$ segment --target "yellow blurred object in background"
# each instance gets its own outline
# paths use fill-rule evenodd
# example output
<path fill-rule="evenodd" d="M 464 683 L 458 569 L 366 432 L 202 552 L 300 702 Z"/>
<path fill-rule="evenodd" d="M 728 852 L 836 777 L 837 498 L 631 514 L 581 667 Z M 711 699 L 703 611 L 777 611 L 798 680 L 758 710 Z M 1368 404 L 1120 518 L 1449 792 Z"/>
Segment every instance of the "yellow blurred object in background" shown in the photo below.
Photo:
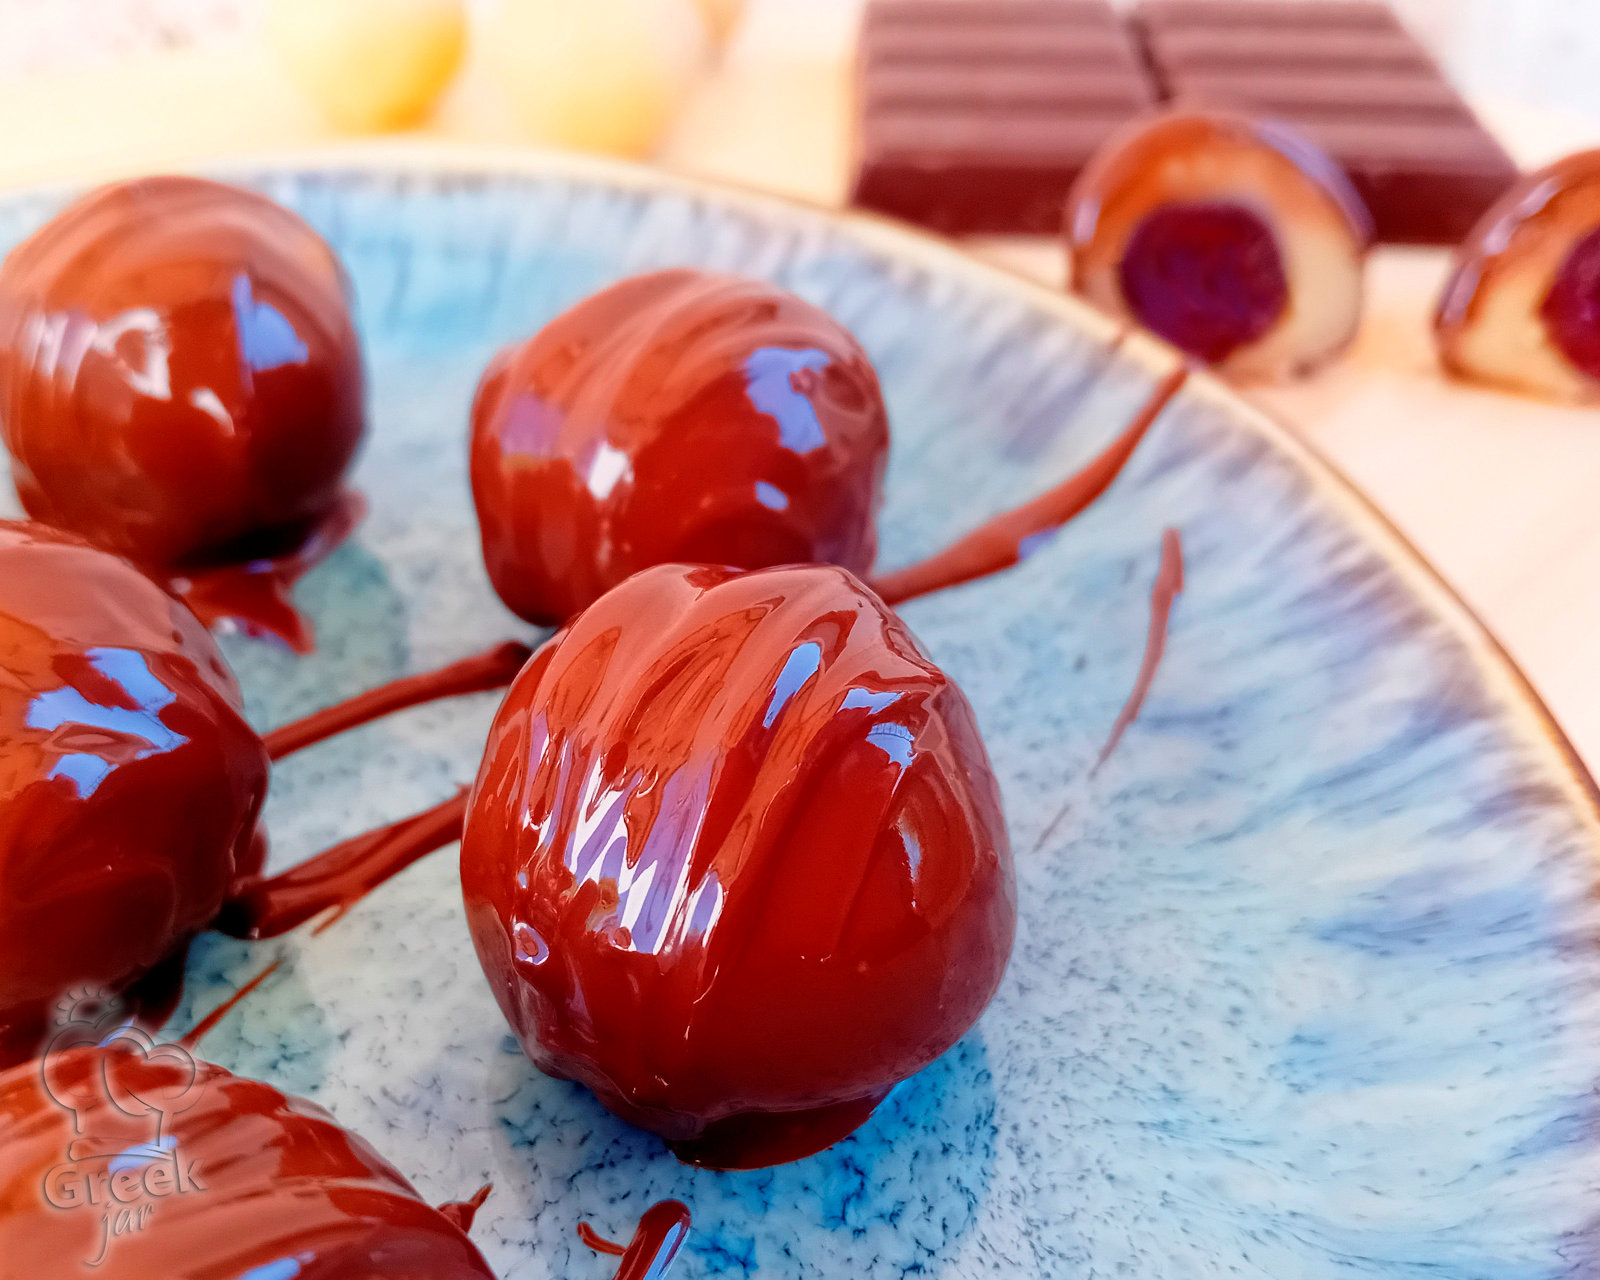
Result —
<path fill-rule="evenodd" d="M 720 46 L 726 43 L 743 15 L 747 0 L 696 0 L 713 42 Z"/>
<path fill-rule="evenodd" d="M 360 132 L 405 128 L 426 118 L 460 65 L 466 43 L 467 21 L 462 0 L 272 0 L 266 15 L 267 36 L 292 80 L 341 129 Z"/>
<path fill-rule="evenodd" d="M 694 0 L 504 0 L 485 31 L 487 53 L 497 69 L 507 98 L 531 140 L 552 145 L 630 156 L 644 156 L 655 150 L 708 60 L 707 29 Z"/>

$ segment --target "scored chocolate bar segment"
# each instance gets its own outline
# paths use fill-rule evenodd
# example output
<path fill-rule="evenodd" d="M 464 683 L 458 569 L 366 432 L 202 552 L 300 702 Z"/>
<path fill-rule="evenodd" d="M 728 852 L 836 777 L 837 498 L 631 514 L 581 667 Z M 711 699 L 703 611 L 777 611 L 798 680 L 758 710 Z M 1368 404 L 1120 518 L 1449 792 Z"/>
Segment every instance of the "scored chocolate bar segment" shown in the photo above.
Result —
<path fill-rule="evenodd" d="M 1439 79 L 1356 70 L 1329 70 L 1314 76 L 1279 72 L 1253 73 L 1245 83 L 1228 70 L 1203 69 L 1170 71 L 1165 87 L 1173 97 L 1243 106 L 1265 114 L 1292 115 L 1299 120 L 1327 119 L 1332 122 L 1351 122 L 1370 117 L 1380 120 L 1425 122 L 1444 119 L 1470 124 L 1473 114 L 1451 85 Z"/>
<path fill-rule="evenodd" d="M 1035 66 L 1072 66 L 1091 69 L 1109 64 L 1124 67 L 1132 75 L 1139 67 L 1137 52 L 1127 33 L 1116 28 L 1083 28 L 1048 21 L 1036 23 L 954 24 L 948 27 L 907 25 L 873 27 L 872 65 L 985 66 L 998 71 Z M 931 5 L 943 0 L 927 0 Z"/>
<path fill-rule="evenodd" d="M 1152 47 L 1161 74 L 1180 69 L 1224 69 L 1243 75 L 1266 69 L 1280 72 L 1311 68 L 1362 68 L 1385 71 L 1433 72 L 1432 59 L 1412 38 L 1402 32 L 1283 27 L 1258 30 L 1235 26 L 1223 28 L 1184 27 L 1170 30 L 1157 28 Z M 1306 0 L 1286 0 L 1296 6 Z"/>
<path fill-rule="evenodd" d="M 1146 0 L 1139 8 L 1140 21 L 1174 30 L 1194 26 L 1217 29 L 1242 28 L 1251 30 L 1304 29 L 1329 29 L 1351 31 L 1400 31 L 1404 29 L 1390 8 L 1379 0 L 1319 0 L 1315 3 L 1244 3 L 1240 0 Z"/>
<path fill-rule="evenodd" d="M 1378 240 L 1405 243 L 1456 243 L 1516 178 L 1516 166 L 1444 78 L 1432 58 L 1382 5 L 1340 0 L 1146 0 L 1134 13 L 1145 51 L 1166 97 L 1176 103 L 1222 106 L 1286 122 L 1323 147 L 1344 168 L 1372 211 Z"/>
<path fill-rule="evenodd" d="M 941 24 L 957 25 L 975 23 L 985 26 L 1010 23 L 1067 22 L 1077 26 L 1115 28 L 1121 21 L 1105 0 L 874 0 L 867 9 L 863 21 L 866 26 L 891 25 L 925 25 L 931 17 Z M 938 13 L 929 15 L 929 6 L 936 3 Z"/>
<path fill-rule="evenodd" d="M 1134 38 L 1106 0 L 872 0 L 862 23 L 854 203 L 951 233 L 1056 232 L 1072 181 L 1109 134 L 1156 99 L 1155 87 Z"/>

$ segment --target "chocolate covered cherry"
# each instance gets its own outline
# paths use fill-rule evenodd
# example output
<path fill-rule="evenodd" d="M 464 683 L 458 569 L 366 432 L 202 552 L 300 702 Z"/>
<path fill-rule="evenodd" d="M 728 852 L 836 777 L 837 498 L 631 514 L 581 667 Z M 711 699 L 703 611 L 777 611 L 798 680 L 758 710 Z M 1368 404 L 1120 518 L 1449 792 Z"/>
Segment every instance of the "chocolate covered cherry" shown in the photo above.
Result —
<path fill-rule="evenodd" d="M 465 1233 L 474 1205 L 430 1206 L 387 1160 L 317 1105 L 206 1063 L 173 1046 L 153 1046 L 126 1032 L 108 1045 L 75 1046 L 0 1073 L 0 1253 L 7 1277 L 94 1276 L 117 1280 L 494 1280 L 493 1273 Z"/>
<path fill-rule="evenodd" d="M 270 879 L 259 876 L 266 842 L 256 823 L 268 785 L 269 761 L 406 706 L 507 684 L 529 654 L 515 643 L 368 691 L 260 738 L 243 718 L 238 688 L 209 633 L 185 606 L 127 561 L 44 525 L 0 521 L 0 1067 L 34 1054 L 58 997 L 77 986 L 116 996 L 138 983 L 130 1011 L 158 1023 L 173 997 L 189 939 L 213 926 L 243 937 L 273 937 L 328 909 L 344 908 L 417 858 L 457 837 L 465 802 L 460 798 L 344 842 Z"/>
<path fill-rule="evenodd" d="M 37 1052 L 41 1031 L 62 991 L 83 983 L 118 992 L 176 953 L 214 918 L 235 880 L 261 862 L 256 820 L 268 786 L 267 750 L 242 715 L 239 692 L 210 635 L 184 606 L 126 561 L 42 526 L 0 521 L 0 1064 Z"/>
<path fill-rule="evenodd" d="M 626 280 L 577 304 L 528 341 L 495 357 L 479 386 L 472 414 L 471 476 L 488 572 L 507 606 L 531 622 L 561 622 L 643 567 L 666 562 L 700 562 L 752 568 L 784 563 L 831 562 L 865 574 L 877 549 L 873 524 L 888 448 L 887 418 L 875 373 L 857 341 L 823 311 L 768 283 L 689 270 L 670 270 Z"/>
<path fill-rule="evenodd" d="M 753 571 L 671 565 L 646 569 L 592 604 L 542 648 L 515 681 L 495 721 L 467 819 L 460 860 L 469 924 L 491 988 L 531 1059 L 547 1073 L 582 1081 L 617 1115 L 663 1136 L 683 1160 L 719 1167 L 753 1167 L 799 1158 L 826 1147 L 860 1125 L 895 1084 L 926 1066 L 964 1035 L 995 993 L 1013 945 L 1015 882 L 997 787 L 968 702 L 879 598 L 837 566 L 802 566 Z"/>
<path fill-rule="evenodd" d="M 1444 366 L 1457 376 L 1563 400 L 1580 401 L 1600 399 L 1600 150 L 1575 154 L 1524 178 L 1489 210 L 1459 249 L 1455 269 L 1442 297 L 1435 329 Z"/>
<path fill-rule="evenodd" d="M 12 456 L 15 487 L 28 513 L 170 577 L 291 554 L 323 525 L 347 523 L 342 485 L 365 429 L 363 371 L 344 272 L 329 246 L 299 217 L 265 197 L 223 184 L 185 177 L 154 177 L 101 188 L 69 207 L 13 250 L 0 268 L 0 438 Z"/>
<path fill-rule="evenodd" d="M 1239 378 L 1277 377 L 1314 367 L 1342 349 L 1354 336 L 1361 311 L 1363 258 L 1370 236 L 1370 218 L 1339 167 L 1311 144 L 1282 126 L 1218 114 L 1175 111 L 1138 124 L 1115 136 L 1079 177 L 1069 200 L 1066 221 L 1073 287 L 1105 310 L 1132 318 L 1182 350 Z"/>

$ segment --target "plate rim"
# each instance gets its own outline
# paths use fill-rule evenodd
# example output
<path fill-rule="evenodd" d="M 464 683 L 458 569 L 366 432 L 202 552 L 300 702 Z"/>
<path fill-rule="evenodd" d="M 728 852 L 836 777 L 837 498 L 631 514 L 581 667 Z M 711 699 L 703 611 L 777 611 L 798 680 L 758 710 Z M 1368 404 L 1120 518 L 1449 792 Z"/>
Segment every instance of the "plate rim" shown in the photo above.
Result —
<path fill-rule="evenodd" d="M 522 144 L 465 143 L 411 138 L 390 138 L 224 154 L 153 169 L 148 165 L 100 165 L 76 178 L 11 186 L 0 190 L 0 206 L 44 199 L 68 200 L 104 183 L 159 172 L 237 179 L 256 174 L 429 179 L 558 179 L 602 185 L 635 194 L 671 193 L 716 202 L 758 219 L 778 218 L 844 234 L 868 250 L 1014 296 L 1138 364 L 1154 383 L 1186 357 L 1148 331 L 1112 318 L 1071 293 L 964 251 L 956 241 L 883 215 L 633 161 Z M 1464 646 L 1498 704 L 1528 716 L 1531 728 L 1586 828 L 1591 850 L 1600 854 L 1600 784 L 1532 680 L 1483 619 L 1413 542 L 1335 462 L 1277 415 L 1206 369 L 1194 368 L 1181 395 L 1196 395 L 1288 457 L 1324 497 L 1340 508 L 1349 529 L 1383 557 L 1429 613 L 1450 628 Z"/>

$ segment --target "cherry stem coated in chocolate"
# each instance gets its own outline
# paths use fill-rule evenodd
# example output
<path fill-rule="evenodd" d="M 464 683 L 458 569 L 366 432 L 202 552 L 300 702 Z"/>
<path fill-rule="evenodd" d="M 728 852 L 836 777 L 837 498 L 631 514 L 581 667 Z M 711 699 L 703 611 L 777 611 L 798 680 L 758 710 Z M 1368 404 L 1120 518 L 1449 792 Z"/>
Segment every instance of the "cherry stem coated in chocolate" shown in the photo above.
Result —
<path fill-rule="evenodd" d="M 892 605 L 994 573 L 1017 564 L 1025 555 L 1024 545 L 1031 539 L 1065 525 L 1095 501 L 1119 475 L 1154 422 L 1186 382 L 1190 369 L 1183 365 L 1166 376 L 1126 430 L 1078 473 L 1031 501 L 989 521 L 934 556 L 875 580 L 874 588 L 884 601 Z"/>
<path fill-rule="evenodd" d="M 334 912 L 322 929 L 337 920 L 364 895 L 427 854 L 459 838 L 466 810 L 465 788 L 455 796 L 431 808 L 344 841 L 275 877 L 253 877 L 237 885 L 214 926 L 230 936 L 258 939 L 279 936 L 327 910 Z M 497 689 L 509 683 L 532 654 L 525 644 L 507 642 L 437 670 L 393 681 L 275 730 L 264 738 L 270 758 L 274 760 L 391 713 L 445 697 Z"/>
<path fill-rule="evenodd" d="M 451 1221 L 464 1233 L 469 1232 L 475 1220 L 476 1215 L 493 1191 L 493 1183 L 485 1183 L 468 1201 L 449 1202 L 438 1206 L 438 1211 Z"/>
<path fill-rule="evenodd" d="M 1172 608 L 1176 598 L 1184 590 L 1184 565 L 1180 533 L 1170 528 L 1163 531 L 1160 564 L 1151 595 L 1151 612 L 1145 652 L 1133 689 L 1117 719 L 1092 771 L 1097 771 L 1105 763 L 1139 715 L 1165 651 Z"/>
<path fill-rule="evenodd" d="M 1176 597 L 1184 589 L 1184 568 L 1180 535 L 1176 530 L 1168 529 L 1163 531 L 1161 560 L 1151 595 L 1151 613 L 1145 654 L 1134 687 L 1090 773 L 1091 777 L 1099 771 L 1138 716 L 1165 651 L 1171 612 Z M 1037 855 L 1047 844 L 1071 809 L 1070 802 L 1058 809 L 1033 845 L 1029 855 Z"/>
<path fill-rule="evenodd" d="M 239 884 L 223 907 L 215 928 L 232 936 L 256 939 L 279 936 L 327 910 L 335 911 L 322 928 L 337 920 L 364 895 L 427 854 L 459 838 L 466 810 L 465 788 L 454 797 L 431 808 L 340 843 L 275 877 L 253 877 Z M 509 683 L 532 654 L 522 643 L 508 642 L 436 670 L 396 680 L 275 730 L 263 739 L 273 761 L 391 713 L 445 697 L 497 689 Z"/>
<path fill-rule="evenodd" d="M 591 1225 L 585 1222 L 578 1225 L 577 1234 L 586 1247 L 595 1252 L 611 1256 L 621 1257 L 626 1254 L 626 1247 L 601 1236 Z"/>
<path fill-rule="evenodd" d="M 482 653 L 432 671 L 398 679 L 263 735 L 270 759 L 276 761 L 296 751 L 389 714 L 441 698 L 491 690 L 507 686 L 533 653 L 525 644 L 508 641 Z"/>
<path fill-rule="evenodd" d="M 178 1046 L 189 1051 L 195 1050 L 204 1038 L 246 998 L 260 986 L 281 967 L 281 961 L 274 961 L 242 986 L 222 1003 L 205 1016 L 185 1035 L 177 1042 Z"/>
<path fill-rule="evenodd" d="M 343 842 L 274 877 L 252 879 L 240 885 L 223 908 L 214 928 L 230 936 L 257 939 L 279 936 L 323 912 L 334 909 L 336 921 L 363 896 L 422 857 L 460 838 L 467 808 L 467 788 L 462 788 L 455 796 L 427 810 Z"/>
<path fill-rule="evenodd" d="M 629 1245 L 624 1247 L 601 1236 L 585 1222 L 578 1226 L 578 1235 L 586 1246 L 597 1252 L 621 1258 L 614 1280 L 663 1280 L 689 1231 L 691 1218 L 688 1208 L 678 1200 L 666 1200 L 658 1203 L 646 1210 Z"/>

